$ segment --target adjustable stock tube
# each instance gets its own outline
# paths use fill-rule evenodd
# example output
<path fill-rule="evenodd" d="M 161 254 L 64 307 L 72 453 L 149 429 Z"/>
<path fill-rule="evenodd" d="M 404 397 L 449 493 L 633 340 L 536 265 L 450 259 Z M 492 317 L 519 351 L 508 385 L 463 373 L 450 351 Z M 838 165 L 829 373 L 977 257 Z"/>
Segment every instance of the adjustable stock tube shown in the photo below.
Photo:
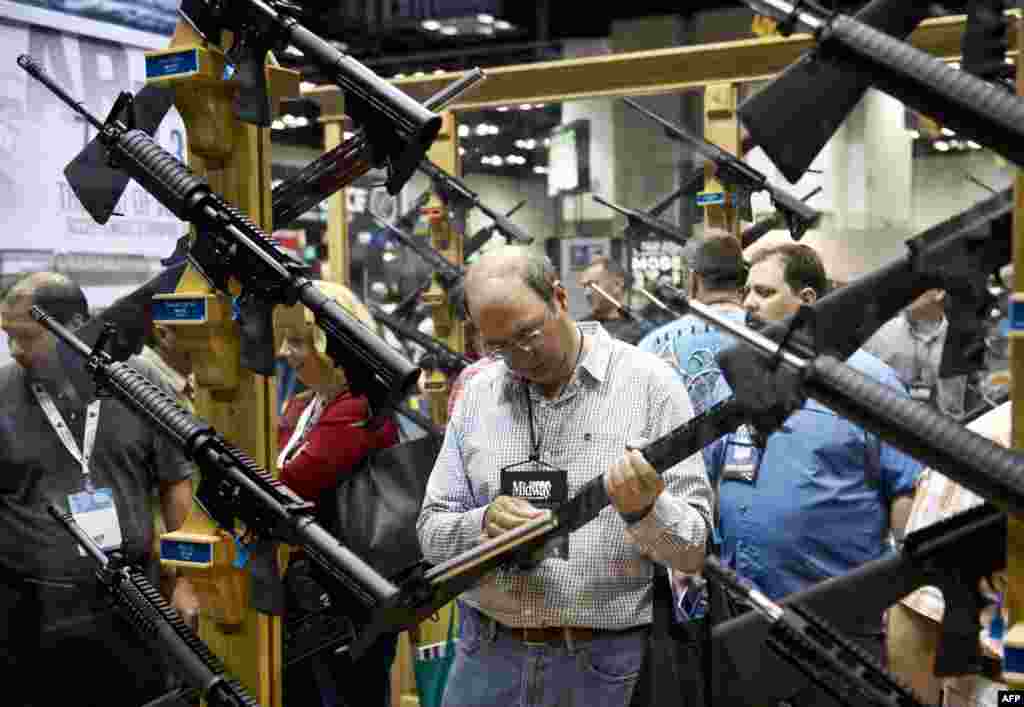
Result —
<path fill-rule="evenodd" d="M 874 432 L 893 445 L 910 454 L 1000 507 L 1018 513 L 1024 512 L 1024 457 L 972 432 L 926 405 L 897 395 L 893 390 L 828 356 L 820 356 L 807 364 L 804 389 L 807 394 Z"/>
<path fill-rule="evenodd" d="M 1024 99 L 962 70 L 954 69 L 931 55 L 847 16 L 838 15 L 824 31 L 820 40 L 823 46 L 850 56 L 857 66 L 870 72 L 875 86 L 961 134 L 978 142 L 1019 165 L 1024 165 Z"/>

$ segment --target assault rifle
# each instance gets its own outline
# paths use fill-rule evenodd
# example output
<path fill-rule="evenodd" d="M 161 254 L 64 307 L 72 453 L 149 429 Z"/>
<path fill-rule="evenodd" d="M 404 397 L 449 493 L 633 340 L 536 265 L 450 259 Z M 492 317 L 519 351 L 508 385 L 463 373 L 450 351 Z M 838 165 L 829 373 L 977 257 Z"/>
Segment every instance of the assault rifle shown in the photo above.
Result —
<path fill-rule="evenodd" d="M 460 353 L 452 350 L 441 341 L 390 315 L 380 308 L 372 304 L 367 307 L 375 319 L 402 338 L 413 342 L 424 348 L 435 364 L 432 367 L 456 374 L 471 364 L 470 360 Z"/>
<path fill-rule="evenodd" d="M 294 305 L 299 301 L 313 312 L 317 322 L 327 335 L 327 354 L 346 371 L 353 389 L 368 396 L 379 408 L 387 407 L 417 382 L 418 370 L 337 303 L 327 297 L 312 283 L 305 265 L 286 254 L 240 211 L 232 206 L 142 130 L 130 130 L 115 118 L 130 100 L 130 94 L 122 93 L 104 124 L 56 84 L 29 55 L 21 55 L 17 64 L 91 123 L 116 164 L 179 218 L 194 224 L 199 234 L 189 250 L 188 259 L 216 289 L 230 295 L 232 278 L 242 283 L 242 292 L 236 300 L 242 322 L 243 341 L 251 350 L 243 352 L 243 363 L 266 376 L 273 374 L 272 307 L 277 304 Z"/>
<path fill-rule="evenodd" d="M 73 516 L 51 503 L 46 507 L 51 516 L 60 523 L 79 545 L 97 564 L 96 576 L 103 589 L 113 598 L 122 614 L 144 637 L 157 643 L 162 650 L 172 658 L 178 672 L 187 684 L 213 707 L 258 707 L 258 703 L 235 678 L 229 676 L 225 667 L 206 645 L 186 624 L 174 608 L 170 606 L 148 579 L 144 568 L 129 563 L 118 553 L 106 554 L 75 520 Z M 172 695 L 177 705 L 191 704 L 190 693 Z M 168 704 L 166 696 L 160 703 Z"/>
<path fill-rule="evenodd" d="M 99 392 L 116 398 L 182 449 L 189 460 L 195 462 L 202 472 L 202 479 L 196 496 L 206 512 L 221 527 L 233 533 L 239 519 L 245 524 L 247 535 L 256 540 L 272 539 L 300 546 L 334 580 L 346 587 L 367 606 L 382 605 L 398 594 L 396 587 L 343 545 L 314 520 L 314 504 L 305 501 L 263 469 L 245 453 L 228 442 L 209 425 L 183 408 L 172 398 L 126 363 L 114 361 L 103 348 L 113 333 L 108 325 L 92 350 L 38 306 L 32 306 L 31 316 L 85 361 L 87 370 L 95 380 Z"/>
<path fill-rule="evenodd" d="M 391 236 L 410 249 L 430 265 L 447 291 L 461 283 L 465 273 L 463 268 L 452 263 L 420 238 L 409 234 L 397 227 L 387 223 L 371 213 L 371 216 L 380 227 L 387 230 Z"/>
<path fill-rule="evenodd" d="M 622 98 L 627 105 L 659 124 L 669 137 L 692 144 L 698 152 L 712 162 L 717 177 L 736 191 L 740 214 L 746 214 L 745 220 L 752 221 L 750 213 L 750 194 L 755 191 L 766 191 L 789 229 L 794 240 L 800 240 L 808 228 L 812 227 L 820 218 L 820 213 L 784 190 L 769 184 L 766 176 L 743 161 L 714 144 L 692 134 L 680 126 L 658 115 L 629 98 Z"/>
<path fill-rule="evenodd" d="M 789 182 L 797 181 L 869 86 L 874 86 L 968 138 L 974 140 L 1016 163 L 1024 165 L 1024 99 L 978 77 L 952 67 L 897 38 L 906 36 L 928 15 L 928 3 L 897 0 L 875 0 L 854 17 L 826 10 L 810 0 L 743 0 L 757 13 L 775 18 L 783 36 L 797 30 L 812 33 L 818 44 L 818 51 L 801 58 L 772 83 L 745 101 L 738 110 L 744 125 Z"/>

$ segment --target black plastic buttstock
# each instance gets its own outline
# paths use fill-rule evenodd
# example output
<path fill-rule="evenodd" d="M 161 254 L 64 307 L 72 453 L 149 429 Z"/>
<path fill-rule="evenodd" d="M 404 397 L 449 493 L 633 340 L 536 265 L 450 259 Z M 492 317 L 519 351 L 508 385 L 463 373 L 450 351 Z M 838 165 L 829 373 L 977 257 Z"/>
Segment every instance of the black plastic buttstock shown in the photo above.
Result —
<path fill-rule="evenodd" d="M 261 51 L 256 47 L 246 47 L 242 55 L 242 59 L 237 66 L 236 77 L 240 86 L 234 102 L 235 113 L 240 121 L 267 128 L 271 123 L 271 109 L 263 58 L 266 56 L 266 50 Z"/>
<path fill-rule="evenodd" d="M 819 51 L 812 51 L 804 55 L 767 86 L 744 101 L 738 109 L 739 116 L 756 144 L 760 146 L 789 182 L 797 182 L 872 83 L 871 78 L 830 56 Z M 857 20 L 896 37 L 905 38 L 929 13 L 927 3 L 898 0 L 875 0 L 855 15 Z"/>
<path fill-rule="evenodd" d="M 83 206 L 97 223 L 104 224 L 110 219 L 131 177 L 123 170 L 110 166 L 107 149 L 98 135 L 66 166 L 64 172 L 69 184 Z M 170 89 L 148 84 L 142 88 L 134 98 L 132 105 L 135 127 L 152 136 L 173 104 L 173 93 Z"/>

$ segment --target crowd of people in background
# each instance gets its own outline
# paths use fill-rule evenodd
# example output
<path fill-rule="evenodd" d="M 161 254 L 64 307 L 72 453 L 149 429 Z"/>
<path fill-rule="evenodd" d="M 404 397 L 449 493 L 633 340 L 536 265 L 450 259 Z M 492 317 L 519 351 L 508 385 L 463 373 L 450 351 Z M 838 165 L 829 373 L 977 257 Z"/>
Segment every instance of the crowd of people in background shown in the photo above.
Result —
<path fill-rule="evenodd" d="M 483 253 L 468 270 L 458 296 L 470 364 L 450 379 L 445 442 L 430 477 L 417 529 L 427 561 L 443 562 L 564 502 L 589 480 L 603 474 L 613 510 L 572 534 L 563 545 L 529 565 L 500 569 L 459 599 L 460 640 L 444 701 L 450 707 L 519 703 L 559 705 L 570 695 L 592 706 L 631 704 L 653 621 L 651 587 L 661 566 L 672 583 L 674 622 L 693 626 L 710 619 L 701 562 L 710 550 L 772 600 L 781 598 L 892 552 L 904 535 L 981 500 L 811 398 L 770 435 L 745 424 L 659 475 L 633 447 L 665 433 L 733 394 L 716 358 L 733 337 L 693 314 L 657 323 L 630 308 L 630 277 L 614 259 L 599 257 L 576 275 L 591 311 L 576 321 L 560 274 L 542 254 L 510 245 Z M 181 453 L 115 400 L 98 398 L 83 369 L 59 356 L 55 338 L 27 314 L 38 303 L 69 327 L 90 319 L 84 295 L 75 283 L 53 272 L 24 277 L 3 295 L 0 312 L 14 362 L 0 369 L 0 453 L 5 469 L 0 498 L 0 603 L 10 618 L 0 636 L 0 658 L 31 705 L 86 700 L 94 686 L 110 704 L 137 705 L 174 686 L 166 665 L 96 593 L 90 564 L 43 511 L 43 503 L 62 498 L 71 508 L 101 495 L 117 545 L 158 577 L 156 535 L 180 527 L 193 508 L 194 469 Z M 345 372 L 327 356 L 324 334 L 301 307 L 276 315 L 280 479 L 304 498 L 318 504 L 371 452 L 398 444 L 405 436 L 393 416 L 351 392 Z M 762 248 L 747 257 L 730 234 L 710 229 L 687 245 L 685 294 L 731 322 L 756 326 L 784 320 L 834 287 L 815 249 L 797 243 Z M 962 421 L 997 404 L 987 374 L 942 376 L 950 297 L 941 290 L 928 290 L 887 323 L 845 362 L 894 390 Z M 999 686 L 982 680 L 940 681 L 929 672 L 944 604 L 924 589 L 880 616 L 839 626 L 934 702 L 942 691 L 964 706 Z M 385 635 L 357 665 L 345 655 L 320 656 L 286 678 L 285 693 L 291 704 L 387 704 L 397 636 Z M 154 326 L 132 365 L 191 410 L 197 385 L 191 356 L 177 343 L 173 327 Z M 193 626 L 201 603 L 187 580 L 167 570 L 159 580 L 164 594 Z M 86 677 L 111 660 L 134 667 L 135 687 L 115 697 Z M 378 327 L 364 304 L 344 286 L 318 282 L 321 289 L 372 330 Z M 1008 403 L 977 421 L 980 432 L 1008 444 Z M 33 673 L 58 662 L 79 679 L 39 684 Z M 811 686 L 789 697 L 794 707 L 825 704 L 822 692 Z M 551 493 L 543 498 L 517 493 L 513 478 L 542 482 Z M 992 368 L 1006 364 L 998 330 L 988 339 Z"/>

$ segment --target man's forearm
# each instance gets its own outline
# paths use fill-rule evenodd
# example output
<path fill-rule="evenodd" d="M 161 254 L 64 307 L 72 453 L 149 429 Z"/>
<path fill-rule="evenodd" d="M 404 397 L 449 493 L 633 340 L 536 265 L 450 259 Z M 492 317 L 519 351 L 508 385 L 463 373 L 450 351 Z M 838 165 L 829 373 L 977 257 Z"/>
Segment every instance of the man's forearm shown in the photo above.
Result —
<path fill-rule="evenodd" d="M 663 492 L 648 515 L 642 520 L 627 526 L 627 534 L 648 557 L 657 562 L 686 573 L 700 572 L 705 555 L 709 529 L 708 521 L 698 509 L 678 498 Z"/>

